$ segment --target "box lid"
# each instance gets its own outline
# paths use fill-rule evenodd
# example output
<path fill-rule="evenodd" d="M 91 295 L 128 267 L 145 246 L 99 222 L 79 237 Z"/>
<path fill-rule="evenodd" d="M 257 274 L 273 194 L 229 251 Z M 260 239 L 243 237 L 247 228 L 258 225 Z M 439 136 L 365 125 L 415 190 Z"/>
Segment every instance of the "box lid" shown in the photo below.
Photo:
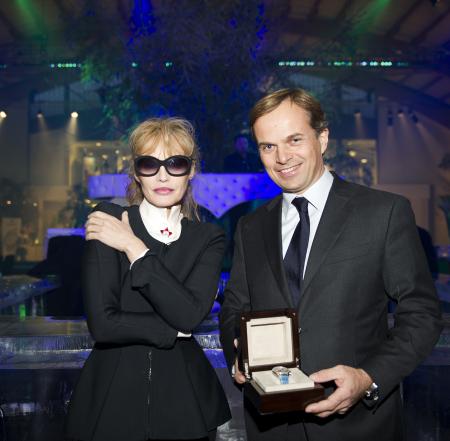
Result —
<path fill-rule="evenodd" d="M 241 314 L 241 336 L 240 340 L 242 355 L 243 366 L 245 374 L 249 379 L 252 372 L 272 369 L 272 367 L 280 365 L 287 367 L 299 367 L 299 342 L 297 312 L 293 309 L 284 309 L 282 310 L 260 311 L 245 312 Z"/>

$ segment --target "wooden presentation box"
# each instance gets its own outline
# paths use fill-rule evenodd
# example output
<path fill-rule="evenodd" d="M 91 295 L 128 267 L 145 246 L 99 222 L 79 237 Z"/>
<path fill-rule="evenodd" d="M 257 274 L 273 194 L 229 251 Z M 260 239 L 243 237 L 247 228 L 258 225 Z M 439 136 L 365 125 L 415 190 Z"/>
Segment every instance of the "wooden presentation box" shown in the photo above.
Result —
<path fill-rule="evenodd" d="M 240 338 L 243 368 L 248 381 L 244 384 L 244 394 L 257 410 L 261 414 L 301 411 L 309 404 L 324 399 L 324 388 L 320 385 L 315 383 L 300 370 L 298 322 L 296 310 L 291 309 L 248 312 L 241 314 L 241 338 Z M 272 367 L 281 366 L 288 368 L 290 373 L 288 384 L 281 384 L 279 378 L 272 373 Z"/>

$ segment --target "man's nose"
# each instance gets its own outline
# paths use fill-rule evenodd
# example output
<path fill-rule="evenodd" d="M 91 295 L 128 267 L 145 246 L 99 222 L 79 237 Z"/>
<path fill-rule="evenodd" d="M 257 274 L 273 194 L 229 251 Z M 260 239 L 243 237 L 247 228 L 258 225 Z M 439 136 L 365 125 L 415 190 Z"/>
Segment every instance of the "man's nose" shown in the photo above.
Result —
<path fill-rule="evenodd" d="M 277 147 L 276 154 L 276 159 L 278 163 L 284 164 L 288 162 L 291 158 L 291 155 L 288 150 L 284 146 L 280 145 Z"/>

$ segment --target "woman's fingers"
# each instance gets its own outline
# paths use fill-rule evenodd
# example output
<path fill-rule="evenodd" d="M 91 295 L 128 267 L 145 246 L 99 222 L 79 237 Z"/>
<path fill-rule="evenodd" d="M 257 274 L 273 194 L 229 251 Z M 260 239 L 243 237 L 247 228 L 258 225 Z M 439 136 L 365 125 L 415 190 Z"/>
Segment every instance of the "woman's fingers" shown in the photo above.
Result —
<path fill-rule="evenodd" d="M 101 227 L 103 224 L 103 222 L 98 220 L 89 220 L 85 223 L 85 227 L 87 228 L 96 227 Z"/>
<path fill-rule="evenodd" d="M 88 219 L 85 225 L 86 228 L 94 227 L 101 228 L 106 228 L 110 229 L 119 226 L 121 221 L 111 216 L 107 215 L 105 215 L 109 217 L 97 216 L 88 217 Z"/>
<path fill-rule="evenodd" d="M 99 240 L 103 243 L 120 251 L 123 251 L 136 237 L 133 232 L 129 223 L 128 213 L 124 211 L 120 219 L 102 212 L 97 211 L 90 214 L 85 225 L 86 236 L 86 240 Z M 142 248 L 141 243 L 139 243 L 139 249 Z"/>
<path fill-rule="evenodd" d="M 97 219 L 112 220 L 116 219 L 115 217 L 109 214 L 105 213 L 101 211 L 94 211 L 88 215 L 88 219 Z"/>
<path fill-rule="evenodd" d="M 97 225 L 92 225 L 92 224 L 90 225 L 86 225 L 85 232 L 88 233 L 98 233 L 102 231 L 102 227 Z"/>
<path fill-rule="evenodd" d="M 130 226 L 128 212 L 125 210 L 122 214 L 121 218 L 122 222 L 123 222 L 128 226 Z"/>
<path fill-rule="evenodd" d="M 85 238 L 87 240 L 98 240 L 98 233 L 96 232 L 90 232 L 86 231 Z"/>

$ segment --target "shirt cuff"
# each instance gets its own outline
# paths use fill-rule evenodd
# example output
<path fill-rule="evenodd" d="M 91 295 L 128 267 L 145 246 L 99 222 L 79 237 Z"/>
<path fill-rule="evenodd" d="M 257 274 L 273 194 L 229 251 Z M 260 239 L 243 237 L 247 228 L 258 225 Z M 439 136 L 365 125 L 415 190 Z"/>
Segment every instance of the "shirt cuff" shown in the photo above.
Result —
<path fill-rule="evenodd" d="M 182 337 L 180 338 L 190 338 L 192 335 L 192 333 L 183 333 L 180 331 L 178 331 L 177 336 L 178 338 Z"/>
<path fill-rule="evenodd" d="M 146 255 L 146 253 L 150 250 L 148 249 L 147 249 L 141 253 L 136 259 L 131 262 L 129 269 L 131 270 L 132 267 L 134 263 Z"/>

